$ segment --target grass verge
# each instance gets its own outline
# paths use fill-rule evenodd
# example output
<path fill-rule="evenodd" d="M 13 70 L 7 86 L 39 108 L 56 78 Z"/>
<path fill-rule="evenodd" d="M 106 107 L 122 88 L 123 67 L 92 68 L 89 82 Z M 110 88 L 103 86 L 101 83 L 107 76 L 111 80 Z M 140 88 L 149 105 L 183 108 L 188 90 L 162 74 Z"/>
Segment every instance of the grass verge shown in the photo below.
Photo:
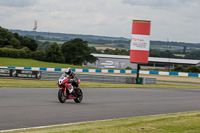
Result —
<path fill-rule="evenodd" d="M 191 83 L 200 84 L 200 82 L 196 82 L 188 81 L 180 81 L 168 80 L 156 80 L 159 81 L 164 81 L 168 82 L 181 83 Z"/>
<path fill-rule="evenodd" d="M 80 87 L 83 88 L 182 88 L 195 89 L 199 89 L 199 86 L 191 85 L 186 85 L 174 84 L 158 83 L 155 85 L 150 85 L 132 84 L 121 84 L 101 83 L 85 82 L 81 82 Z M 22 87 L 45 88 L 54 88 L 58 86 L 56 85 L 57 81 L 53 81 L 35 80 L 17 79 L 12 79 L 0 78 L 0 87 Z"/>
<path fill-rule="evenodd" d="M 200 125 L 199 127 L 200 119 L 200 111 L 197 111 L 193 112 L 186 112 L 180 113 L 166 114 L 151 116 L 136 117 L 126 118 L 116 119 L 103 121 L 85 122 L 86 123 L 68 125 L 54 126 L 47 128 L 35 129 L 21 130 L 10 132 L 11 133 L 47 133 L 51 132 L 56 133 L 170 133 L 174 132 L 179 133 L 199 133 L 200 131 Z"/>
<path fill-rule="evenodd" d="M 140 74 L 141 76 L 140 77 L 144 76 L 153 77 L 151 78 L 156 77 L 176 77 L 185 79 L 189 78 L 194 79 L 200 79 L 199 77 L 192 77 L 182 76 L 168 75 L 163 75 L 149 74 Z M 111 75 L 109 74 L 116 75 L 128 75 L 135 76 L 136 78 L 136 74 L 128 73 L 100 73 L 102 74 Z"/>

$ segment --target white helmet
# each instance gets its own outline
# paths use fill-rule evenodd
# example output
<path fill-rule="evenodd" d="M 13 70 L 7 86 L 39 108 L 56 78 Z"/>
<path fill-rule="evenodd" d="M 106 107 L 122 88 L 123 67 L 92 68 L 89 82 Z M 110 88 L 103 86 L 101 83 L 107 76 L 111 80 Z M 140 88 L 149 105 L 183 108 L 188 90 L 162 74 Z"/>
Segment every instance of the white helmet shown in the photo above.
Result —
<path fill-rule="evenodd" d="M 70 68 L 66 68 L 68 69 L 64 72 L 69 75 L 71 73 L 71 69 Z"/>

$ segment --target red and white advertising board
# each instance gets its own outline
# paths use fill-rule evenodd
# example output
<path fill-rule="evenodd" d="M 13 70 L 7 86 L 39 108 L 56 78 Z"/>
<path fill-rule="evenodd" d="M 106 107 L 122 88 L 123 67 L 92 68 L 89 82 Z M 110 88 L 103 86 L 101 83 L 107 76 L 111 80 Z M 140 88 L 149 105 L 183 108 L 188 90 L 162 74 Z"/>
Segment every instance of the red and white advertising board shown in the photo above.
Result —
<path fill-rule="evenodd" d="M 133 20 L 132 26 L 132 30 L 130 52 L 130 62 L 141 63 L 148 63 L 149 52 L 150 46 L 150 31 L 151 23 L 150 21 L 138 20 Z"/>

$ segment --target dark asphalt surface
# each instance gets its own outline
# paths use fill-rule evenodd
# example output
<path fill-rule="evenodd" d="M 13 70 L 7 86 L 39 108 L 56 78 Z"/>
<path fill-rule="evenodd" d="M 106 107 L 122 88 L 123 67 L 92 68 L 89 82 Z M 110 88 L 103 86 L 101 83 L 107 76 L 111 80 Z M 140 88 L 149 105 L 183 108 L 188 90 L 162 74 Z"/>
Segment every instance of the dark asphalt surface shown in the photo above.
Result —
<path fill-rule="evenodd" d="M 4 130 L 20 128 L 24 128 L 49 125 L 70 123 L 86 121 L 108 119 L 137 116 L 152 115 L 168 113 L 174 113 L 179 112 L 200 110 L 200 90 L 188 89 L 167 89 L 131 88 L 83 88 L 84 98 L 81 104 L 77 104 L 72 100 L 68 100 L 66 103 L 62 104 L 58 102 L 57 95 L 58 88 L 0 88 L 0 130 Z"/>

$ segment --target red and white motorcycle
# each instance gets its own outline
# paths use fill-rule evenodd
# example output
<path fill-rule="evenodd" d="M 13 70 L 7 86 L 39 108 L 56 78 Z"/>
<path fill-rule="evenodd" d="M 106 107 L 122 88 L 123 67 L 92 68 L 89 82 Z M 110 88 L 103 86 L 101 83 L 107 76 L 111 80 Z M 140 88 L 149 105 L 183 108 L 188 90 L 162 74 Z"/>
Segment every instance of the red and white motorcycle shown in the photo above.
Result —
<path fill-rule="evenodd" d="M 76 83 L 80 84 L 80 80 L 78 78 L 78 81 L 74 81 L 70 79 L 68 75 L 63 74 L 58 80 L 57 84 L 58 84 L 59 89 L 58 94 L 58 98 L 61 103 L 65 103 L 67 99 L 75 99 L 73 100 L 77 103 L 80 103 L 81 102 L 83 98 L 83 94 L 81 89 L 79 87 L 77 88 L 73 87 L 72 83 L 74 82 L 78 82 Z"/>

